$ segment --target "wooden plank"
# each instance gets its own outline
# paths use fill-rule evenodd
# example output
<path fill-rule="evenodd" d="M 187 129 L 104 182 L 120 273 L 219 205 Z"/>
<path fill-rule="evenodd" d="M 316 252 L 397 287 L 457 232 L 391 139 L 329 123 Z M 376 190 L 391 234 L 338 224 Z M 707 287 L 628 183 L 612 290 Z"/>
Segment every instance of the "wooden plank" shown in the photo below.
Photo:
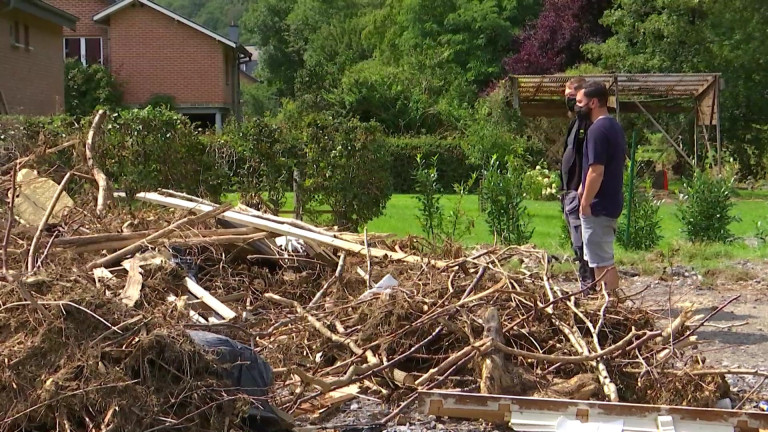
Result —
<path fill-rule="evenodd" d="M 261 230 L 302 239 L 306 241 L 313 241 L 361 255 L 367 254 L 365 246 L 318 233 L 296 228 L 290 225 L 277 223 L 233 211 L 227 211 L 216 217 L 232 222 L 261 229 Z M 199 213 L 210 211 L 213 207 L 209 205 L 199 204 L 175 198 L 167 197 L 151 192 L 137 194 L 136 199 L 173 208 L 193 211 Z M 377 258 L 403 261 L 420 264 L 427 263 L 439 268 L 445 267 L 447 263 L 443 261 L 432 261 L 416 256 L 374 248 L 370 248 L 370 255 Z"/>
<path fill-rule="evenodd" d="M 677 432 L 722 432 L 738 430 L 742 432 L 755 432 L 768 426 L 768 417 L 765 413 L 690 407 L 643 405 L 637 404 L 572 400 L 473 394 L 456 392 L 436 391 L 419 391 L 419 410 L 424 414 L 446 417 L 484 420 L 494 422 L 509 422 L 516 431 L 523 432 L 538 430 L 553 430 L 559 418 L 574 419 L 583 418 L 590 422 L 601 422 L 622 419 L 624 423 L 624 431 L 658 430 L 657 423 L 658 416 L 672 416 Z"/>
<path fill-rule="evenodd" d="M 186 277 L 184 282 L 189 291 L 195 296 L 221 316 L 227 321 L 237 316 L 237 314 L 229 308 L 190 278 Z"/>
<path fill-rule="evenodd" d="M 122 303 L 129 307 L 133 307 L 138 300 L 140 296 L 143 280 L 140 269 L 140 264 L 133 259 L 131 259 L 124 262 L 128 269 L 128 277 L 126 281 L 126 284 L 119 297 Z"/>

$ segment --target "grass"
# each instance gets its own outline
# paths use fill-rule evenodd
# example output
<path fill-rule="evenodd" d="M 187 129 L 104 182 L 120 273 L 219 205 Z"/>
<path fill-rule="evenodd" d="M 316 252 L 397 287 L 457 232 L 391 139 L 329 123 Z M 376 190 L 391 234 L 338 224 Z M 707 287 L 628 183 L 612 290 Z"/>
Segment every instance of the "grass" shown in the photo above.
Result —
<path fill-rule="evenodd" d="M 660 208 L 662 240 L 659 246 L 653 252 L 640 252 L 626 251 L 617 246 L 617 261 L 620 265 L 633 267 L 646 273 L 655 271 L 661 267 L 673 265 L 689 265 L 701 271 L 726 267 L 733 260 L 768 259 L 768 246 L 751 247 L 740 239 L 730 244 L 692 244 L 686 241 L 681 231 L 682 225 L 678 217 L 675 203 L 666 202 Z M 535 228 L 531 242 L 538 247 L 556 254 L 570 256 L 570 247 L 561 243 L 562 219 L 559 202 L 525 201 Z M 388 204 L 384 215 L 368 223 L 368 230 L 374 232 L 390 232 L 401 236 L 422 234 L 417 218 L 416 202 L 413 195 L 394 195 Z M 746 238 L 755 237 L 757 221 L 768 221 L 768 200 L 738 199 L 735 203 L 734 212 L 742 219 L 729 227 L 737 237 Z M 461 241 L 468 245 L 493 243 L 493 238 L 479 210 L 477 196 L 466 196 L 464 208 L 469 217 L 476 219 L 471 234 Z M 456 196 L 445 196 L 444 201 L 447 209 L 455 200 Z"/>
<path fill-rule="evenodd" d="M 735 200 L 734 213 L 740 217 L 741 221 L 733 223 L 730 228 L 739 239 L 730 244 L 692 244 L 686 241 L 681 231 L 682 225 L 677 215 L 677 208 L 674 202 L 664 202 L 660 208 L 662 241 L 654 251 L 648 252 L 626 251 L 617 246 L 616 256 L 618 265 L 632 267 L 644 273 L 652 273 L 663 267 L 674 265 L 689 265 L 700 271 L 727 269 L 729 263 L 738 260 L 768 259 L 768 246 L 762 244 L 757 247 L 748 246 L 742 239 L 756 236 L 756 222 L 768 223 L 768 196 L 754 191 L 740 191 L 739 198 Z M 559 201 L 525 201 L 533 223 L 535 229 L 531 243 L 554 254 L 571 256 L 570 246 L 561 243 L 562 218 Z M 391 197 L 383 215 L 370 222 L 367 227 L 370 232 L 393 233 L 400 236 L 420 235 L 421 231 L 417 217 L 417 204 L 414 195 L 398 194 Z M 474 226 L 470 234 L 461 240 L 465 245 L 492 244 L 493 238 L 479 209 L 477 195 L 467 195 L 464 200 L 463 208 L 469 217 L 474 219 Z M 457 197 L 453 195 L 445 195 L 443 204 L 446 211 L 454 204 Z M 571 263 L 563 263 L 552 270 L 572 271 Z M 289 195 L 284 210 L 292 209 L 292 196 Z"/>

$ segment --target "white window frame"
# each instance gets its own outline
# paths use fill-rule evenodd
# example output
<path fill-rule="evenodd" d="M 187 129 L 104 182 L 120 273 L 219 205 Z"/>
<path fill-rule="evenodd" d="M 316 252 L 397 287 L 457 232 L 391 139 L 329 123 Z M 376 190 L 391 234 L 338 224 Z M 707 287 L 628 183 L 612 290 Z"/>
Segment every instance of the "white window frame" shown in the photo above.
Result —
<path fill-rule="evenodd" d="M 104 66 L 104 50 L 103 37 L 73 36 L 65 36 L 62 40 L 62 50 L 63 56 L 65 60 L 67 59 L 66 52 L 66 43 L 67 39 L 78 39 L 80 43 L 80 60 L 83 65 L 86 66 L 86 39 L 99 39 L 100 43 L 100 54 L 99 63 Z"/>

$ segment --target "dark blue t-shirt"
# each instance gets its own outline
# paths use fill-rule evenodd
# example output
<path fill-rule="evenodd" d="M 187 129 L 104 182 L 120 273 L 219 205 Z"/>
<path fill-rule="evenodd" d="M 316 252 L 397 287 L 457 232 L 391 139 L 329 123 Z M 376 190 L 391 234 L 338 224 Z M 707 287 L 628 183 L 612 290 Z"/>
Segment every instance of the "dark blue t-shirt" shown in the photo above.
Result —
<path fill-rule="evenodd" d="M 623 129 L 619 123 L 612 117 L 606 116 L 598 119 L 591 125 L 587 132 L 583 156 L 582 185 L 586 186 L 586 179 L 589 166 L 595 164 L 604 165 L 604 176 L 600 187 L 591 204 L 592 214 L 596 216 L 604 216 L 616 219 L 620 216 L 623 208 L 623 176 L 626 154 L 626 141 Z"/>

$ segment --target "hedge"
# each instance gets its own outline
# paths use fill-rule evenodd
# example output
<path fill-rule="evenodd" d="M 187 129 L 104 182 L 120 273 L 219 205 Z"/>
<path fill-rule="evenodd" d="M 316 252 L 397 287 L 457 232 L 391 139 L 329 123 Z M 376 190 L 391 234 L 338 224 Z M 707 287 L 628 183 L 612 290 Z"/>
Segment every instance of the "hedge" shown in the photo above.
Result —
<path fill-rule="evenodd" d="M 393 189 L 395 193 L 414 193 L 416 188 L 414 176 L 417 166 L 417 155 L 421 154 L 424 159 L 430 159 L 437 154 L 437 169 L 438 183 L 443 192 L 452 192 L 454 184 L 468 180 L 474 172 L 481 170 L 479 166 L 471 163 L 460 141 L 453 139 L 442 139 L 432 136 L 418 136 L 420 137 L 387 138 L 387 151 L 392 159 L 391 172 L 393 183 Z"/>

